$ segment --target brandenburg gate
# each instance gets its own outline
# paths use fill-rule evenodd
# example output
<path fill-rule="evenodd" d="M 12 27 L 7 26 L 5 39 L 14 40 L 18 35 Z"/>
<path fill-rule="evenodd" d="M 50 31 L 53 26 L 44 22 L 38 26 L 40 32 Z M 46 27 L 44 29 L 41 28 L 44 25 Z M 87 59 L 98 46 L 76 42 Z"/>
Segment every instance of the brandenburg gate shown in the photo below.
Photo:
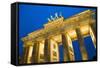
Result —
<path fill-rule="evenodd" d="M 24 51 L 23 56 L 23 63 L 38 63 L 55 62 L 59 62 L 59 46 L 63 46 L 64 60 L 63 60 L 64 62 L 71 61 L 75 61 L 75 57 L 74 50 L 73 46 L 72 41 L 77 40 L 78 40 L 80 50 L 82 58 L 82 60 L 88 60 L 88 55 L 86 49 L 84 45 L 85 45 L 84 42 L 84 37 L 91 36 L 91 38 L 93 42 L 95 49 L 96 47 L 96 21 L 94 17 L 93 17 L 95 13 L 95 12 L 91 10 L 87 10 L 85 11 L 84 11 L 69 18 L 65 19 L 64 18 L 63 16 L 57 17 L 58 16 L 54 17 L 57 19 L 51 20 L 49 19 L 48 23 L 44 24 L 44 27 L 42 29 L 34 31 L 34 32 L 28 34 L 26 37 L 22 38 Z"/>

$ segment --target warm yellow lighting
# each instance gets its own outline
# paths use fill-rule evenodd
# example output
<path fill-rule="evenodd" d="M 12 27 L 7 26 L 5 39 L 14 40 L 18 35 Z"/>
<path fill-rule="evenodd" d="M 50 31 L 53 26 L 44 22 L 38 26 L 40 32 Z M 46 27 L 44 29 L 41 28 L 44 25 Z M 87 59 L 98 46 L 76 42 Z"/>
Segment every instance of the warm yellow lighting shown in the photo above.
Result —
<path fill-rule="evenodd" d="M 28 59 L 28 63 L 31 63 L 32 52 L 33 50 L 33 46 L 30 46 L 29 48 Z"/>
<path fill-rule="evenodd" d="M 75 30 L 73 29 L 74 30 L 70 30 L 69 29 L 68 34 L 71 38 L 73 40 L 77 38 L 77 36 Z"/>
<path fill-rule="evenodd" d="M 94 44 L 95 49 L 96 47 L 96 39 L 92 29 L 91 28 L 90 26 L 90 35 Z"/>
<path fill-rule="evenodd" d="M 89 26 L 87 25 L 82 26 L 80 27 L 81 33 L 84 37 L 85 36 L 89 35 Z"/>
<path fill-rule="evenodd" d="M 86 36 L 91 35 L 91 37 L 93 41 L 94 45 L 95 43 L 95 49 L 96 47 L 96 39 L 92 30 L 89 25 L 90 24 L 90 20 L 94 20 L 89 18 L 89 16 L 93 15 L 91 14 L 93 13 L 89 10 L 86 11 L 81 13 L 80 13 L 69 18 L 64 20 L 64 19 L 65 18 L 61 17 L 55 20 L 51 21 L 50 21 L 46 24 L 44 24 L 44 28 L 41 29 L 28 34 L 26 37 L 22 38 L 22 39 L 24 43 L 24 47 L 28 47 L 29 48 L 29 52 L 28 54 L 27 61 L 25 58 L 25 63 L 31 63 L 31 61 L 38 63 L 43 62 L 49 61 L 50 62 L 59 62 L 59 46 L 61 43 L 64 47 L 64 61 L 74 61 L 75 59 L 74 51 L 72 43 L 72 41 L 80 39 L 79 43 L 81 43 L 82 43 L 81 38 L 84 38 Z M 84 51 L 84 50 L 81 49 L 85 48 L 84 45 L 82 47 L 81 44 L 80 45 L 80 49 L 83 51 L 81 53 L 83 57 L 82 58 L 83 60 L 87 60 L 87 56 Z M 36 49 L 35 51 L 34 48 L 35 45 L 33 45 L 35 42 L 38 43 L 36 47 L 35 47 Z M 32 54 L 33 50 L 35 53 L 33 56 Z M 79 29 L 80 31 L 76 31 L 76 29 Z M 78 36 L 76 35 L 79 35 L 79 39 Z M 47 49 L 45 50 L 44 50 L 45 48 Z M 64 36 L 62 35 L 65 34 Z M 36 57 L 36 60 L 33 59 L 35 59 Z M 77 34 L 75 33 L 77 32 Z M 47 46 L 47 48 L 45 47 Z M 35 54 L 35 58 L 34 57 Z M 66 58 L 67 56 L 67 60 Z M 80 35 L 81 34 L 83 35 Z"/>

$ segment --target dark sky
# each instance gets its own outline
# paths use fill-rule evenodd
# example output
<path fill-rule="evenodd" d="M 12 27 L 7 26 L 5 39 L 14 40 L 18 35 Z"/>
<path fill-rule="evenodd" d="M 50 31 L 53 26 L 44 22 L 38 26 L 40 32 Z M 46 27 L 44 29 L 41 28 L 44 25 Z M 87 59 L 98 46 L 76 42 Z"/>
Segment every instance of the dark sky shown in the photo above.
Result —
<path fill-rule="evenodd" d="M 48 22 L 47 18 L 50 18 L 51 14 L 54 18 L 56 12 L 57 14 L 58 12 L 58 16 L 61 12 L 63 14 L 61 15 L 65 18 L 67 18 L 71 16 L 86 10 L 88 9 L 92 10 L 96 10 L 94 9 L 89 8 L 77 7 L 69 7 L 65 6 L 67 7 L 61 6 L 63 7 L 59 6 L 60 7 L 56 6 L 46 6 L 34 5 L 24 4 L 20 4 L 19 7 L 19 46 L 18 44 L 19 48 L 19 55 L 22 56 L 23 51 L 22 47 L 23 45 L 23 41 L 22 43 L 21 38 L 25 37 L 26 35 L 36 30 L 43 28 L 43 24 L 47 23 Z M 95 51 L 96 53 L 94 46 L 93 48 L 93 43 L 90 37 L 86 37 L 85 39 L 84 37 L 85 46 L 88 53 L 88 58 L 91 59 L 92 59 L 95 54 L 96 54 Z M 79 46 L 77 39 L 76 41 L 73 41 L 73 45 L 75 53 L 75 59 L 77 60 L 81 60 L 81 56 L 80 51 L 78 46 Z M 61 49 L 59 49 L 60 53 L 60 61 L 64 60 L 63 59 L 63 48 L 62 46 L 58 47 Z"/>

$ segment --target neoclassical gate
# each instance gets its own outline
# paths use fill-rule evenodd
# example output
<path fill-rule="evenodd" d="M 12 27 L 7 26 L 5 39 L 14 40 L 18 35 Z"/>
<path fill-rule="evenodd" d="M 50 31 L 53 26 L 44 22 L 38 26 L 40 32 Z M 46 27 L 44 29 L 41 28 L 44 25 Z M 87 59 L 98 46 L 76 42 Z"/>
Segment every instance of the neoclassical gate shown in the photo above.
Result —
<path fill-rule="evenodd" d="M 73 47 L 72 43 L 72 41 L 77 40 L 78 40 L 79 44 L 80 51 L 82 56 L 82 60 L 88 60 L 88 55 L 86 49 L 84 45 L 85 45 L 84 42 L 84 37 L 86 37 L 90 35 L 92 40 L 94 44 L 95 49 L 96 47 L 96 21 L 94 17 L 95 13 L 96 12 L 89 10 L 85 10 L 87 11 L 82 12 L 71 17 L 66 19 L 63 18 L 65 17 L 59 16 L 61 17 L 56 17 L 56 19 L 51 21 L 51 20 L 46 24 L 44 24 L 44 28 L 41 29 L 28 34 L 26 37 L 22 38 L 24 51 L 23 55 L 23 59 L 22 62 L 25 63 L 36 63 L 53 62 L 59 62 L 59 46 L 63 46 L 65 48 L 63 49 L 64 55 L 64 59 L 65 63 L 67 61 L 75 61 L 75 56 Z"/>

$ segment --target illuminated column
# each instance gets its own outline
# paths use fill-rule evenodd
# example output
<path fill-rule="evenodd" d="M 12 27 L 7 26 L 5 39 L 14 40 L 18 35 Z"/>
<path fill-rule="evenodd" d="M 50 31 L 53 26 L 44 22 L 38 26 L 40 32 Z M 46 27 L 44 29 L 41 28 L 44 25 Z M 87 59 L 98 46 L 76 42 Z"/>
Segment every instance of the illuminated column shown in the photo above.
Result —
<path fill-rule="evenodd" d="M 96 47 L 96 21 L 92 21 L 95 19 L 95 15 L 91 15 L 89 22 L 90 22 L 89 27 L 89 33 L 93 42 L 95 49 Z"/>
<path fill-rule="evenodd" d="M 29 41 L 24 43 L 23 56 L 23 61 L 22 59 L 23 63 L 31 63 L 31 61 L 32 49 L 33 42 L 30 41 L 29 43 Z"/>
<path fill-rule="evenodd" d="M 23 50 L 23 56 L 22 60 L 23 58 L 22 63 L 27 63 L 29 50 L 29 47 L 24 47 Z"/>
<path fill-rule="evenodd" d="M 95 49 L 96 47 L 96 37 L 94 32 L 91 26 L 89 28 L 89 32 L 91 37 L 94 44 Z"/>
<path fill-rule="evenodd" d="M 67 37 L 69 46 L 68 47 L 69 49 L 70 61 L 74 61 L 75 60 L 74 49 L 73 48 L 72 41 L 69 35 L 67 33 Z"/>
<path fill-rule="evenodd" d="M 50 47 L 51 43 L 51 40 L 49 39 L 45 39 L 45 43 L 44 50 L 45 62 L 50 62 L 51 60 L 51 45 Z"/>
<path fill-rule="evenodd" d="M 28 59 L 27 63 L 31 63 L 32 56 L 33 46 L 30 46 L 29 48 Z"/>
<path fill-rule="evenodd" d="M 52 52 L 51 50 L 52 59 L 51 57 L 52 62 L 59 62 L 59 47 L 57 46 L 59 46 L 57 42 L 54 40 L 50 40 L 52 41 L 51 43 L 52 47 L 51 45 Z"/>
<path fill-rule="evenodd" d="M 39 58 L 40 54 L 39 49 L 40 51 L 40 42 L 39 41 L 35 41 L 34 43 L 32 55 L 32 63 L 39 63 Z"/>
<path fill-rule="evenodd" d="M 44 61 L 44 42 L 40 42 L 39 46 L 40 44 L 39 49 L 39 63 L 43 63 Z"/>
<path fill-rule="evenodd" d="M 68 34 L 62 33 L 62 44 L 64 48 L 64 61 L 74 61 L 75 60 L 74 53 L 73 49 L 72 42 Z"/>
<path fill-rule="evenodd" d="M 58 46 L 56 42 L 54 40 L 50 39 L 45 39 L 44 54 L 45 60 L 45 62 L 58 62 L 59 61 L 59 57 Z"/>
<path fill-rule="evenodd" d="M 79 45 L 82 57 L 82 60 L 87 60 L 88 58 L 87 52 L 85 46 L 84 45 L 84 41 L 83 37 L 79 28 L 76 28 L 76 32 L 79 43 Z"/>

